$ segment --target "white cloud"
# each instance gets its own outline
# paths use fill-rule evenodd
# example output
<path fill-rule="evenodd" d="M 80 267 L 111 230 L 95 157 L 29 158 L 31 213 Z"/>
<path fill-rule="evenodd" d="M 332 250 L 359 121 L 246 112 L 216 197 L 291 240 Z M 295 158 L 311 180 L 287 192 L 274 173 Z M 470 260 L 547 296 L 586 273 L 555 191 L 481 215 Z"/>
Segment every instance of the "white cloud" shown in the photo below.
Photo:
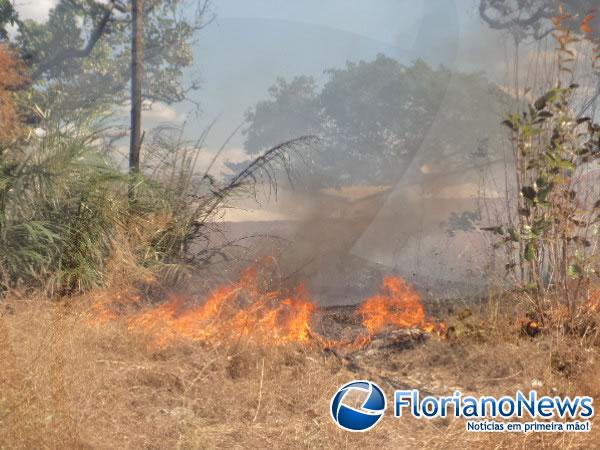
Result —
<path fill-rule="evenodd" d="M 157 102 L 152 105 L 151 109 L 143 111 L 143 119 L 153 122 L 181 122 L 183 118 L 173 107 L 163 103 Z"/>
<path fill-rule="evenodd" d="M 226 161 L 235 163 L 244 161 L 248 159 L 248 155 L 244 149 L 238 148 L 224 149 L 219 155 L 210 169 L 209 174 L 221 180 L 224 175 L 230 175 L 233 173 L 225 165 Z M 203 174 L 207 171 L 213 159 L 215 154 L 219 150 L 213 149 L 201 149 L 198 158 L 196 168 L 197 173 Z M 118 144 L 114 146 L 115 158 L 122 161 L 123 167 L 126 167 L 129 150 L 129 145 L 128 140 L 123 140 Z M 146 160 L 147 156 L 142 148 L 142 162 L 150 162 Z"/>
<path fill-rule="evenodd" d="M 144 129 L 150 129 L 158 125 L 167 123 L 171 124 L 180 125 L 184 122 L 186 117 L 184 113 L 179 112 L 172 106 L 159 102 L 155 102 L 150 106 L 145 104 L 142 114 L 142 121 Z M 116 108 L 114 117 L 122 120 L 129 121 L 131 106 L 130 102 L 127 103 Z"/>
<path fill-rule="evenodd" d="M 238 148 L 224 149 L 217 158 L 209 173 L 219 178 L 223 173 L 230 174 L 231 172 L 225 165 L 226 162 L 231 162 L 236 163 L 244 161 L 248 159 L 248 155 L 244 149 Z M 210 164 L 215 154 L 216 150 L 206 150 L 201 153 L 198 160 L 198 168 L 202 171 L 206 170 Z"/>
<path fill-rule="evenodd" d="M 21 19 L 32 19 L 39 22 L 43 22 L 47 20 L 49 11 L 58 3 L 58 0 L 18 0 L 15 4 L 15 8 Z"/>

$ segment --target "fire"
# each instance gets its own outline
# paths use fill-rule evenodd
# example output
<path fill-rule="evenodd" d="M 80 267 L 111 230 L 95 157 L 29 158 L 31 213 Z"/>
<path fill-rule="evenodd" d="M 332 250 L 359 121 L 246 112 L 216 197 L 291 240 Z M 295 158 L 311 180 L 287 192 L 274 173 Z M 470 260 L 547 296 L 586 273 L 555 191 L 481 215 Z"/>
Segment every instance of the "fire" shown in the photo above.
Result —
<path fill-rule="evenodd" d="M 600 312 L 600 289 L 597 289 L 592 292 L 588 301 L 586 305 L 588 309 L 592 312 Z"/>
<path fill-rule="evenodd" d="M 305 288 L 299 287 L 294 297 L 285 298 L 275 308 L 262 301 L 257 302 L 245 309 L 240 310 L 233 318 L 233 328 L 238 335 L 249 336 L 256 333 L 262 336 L 262 340 L 270 340 L 276 343 L 299 342 L 307 342 L 312 335 L 310 324 L 313 315 L 318 307 L 306 296 Z"/>
<path fill-rule="evenodd" d="M 279 291 L 262 291 L 256 267 L 246 270 L 238 282 L 215 289 L 201 306 L 186 308 L 184 299 L 174 295 L 166 303 L 133 316 L 128 322 L 129 329 L 148 332 L 155 337 L 158 345 L 163 346 L 178 338 L 185 338 L 192 341 L 207 341 L 211 339 L 250 337 L 262 343 L 277 344 L 309 341 L 311 334 L 310 322 L 317 307 L 310 299 L 305 289 L 301 286 L 297 288 L 293 295 L 285 296 Z"/>
<path fill-rule="evenodd" d="M 358 312 L 363 318 L 363 324 L 367 329 L 370 334 L 375 334 L 389 325 L 395 325 L 402 328 L 411 328 L 421 326 L 425 319 L 425 311 L 418 293 L 402 279 L 397 277 L 385 277 L 382 292 L 368 299 L 359 307 Z"/>
<path fill-rule="evenodd" d="M 117 294 L 116 296 L 110 295 L 108 291 L 99 289 L 95 292 L 93 302 L 90 308 L 90 315 L 86 320 L 87 323 L 91 325 L 95 324 L 102 325 L 108 322 L 116 320 L 119 318 L 117 308 L 141 302 L 141 296 L 132 289 L 126 290 Z"/>
<path fill-rule="evenodd" d="M 357 313 L 362 316 L 363 324 L 367 329 L 370 335 L 374 335 L 391 326 L 399 328 L 419 328 L 429 333 L 440 330 L 440 326 L 426 320 L 426 313 L 420 296 L 416 290 L 400 277 L 389 277 L 384 278 L 382 292 L 366 300 L 358 309 Z"/>
<path fill-rule="evenodd" d="M 160 305 L 139 311 L 139 302 L 135 301 L 137 311 L 124 316 L 129 330 L 142 332 L 152 337 L 155 343 L 161 348 L 181 338 L 196 342 L 205 342 L 217 340 L 247 338 L 264 345 L 278 345 L 290 343 L 308 343 L 315 342 L 326 346 L 359 348 L 369 343 L 373 336 L 391 327 L 400 328 L 419 328 L 428 333 L 443 333 L 443 325 L 429 322 L 419 294 L 400 277 L 386 277 L 381 292 L 363 302 L 356 312 L 361 316 L 365 333 L 361 333 L 351 342 L 330 340 L 316 332 L 311 325 L 319 308 L 311 298 L 305 286 L 301 285 L 289 293 L 273 288 L 269 277 L 259 270 L 264 264 L 249 267 L 237 281 L 214 289 L 202 304 L 194 305 L 194 300 L 178 295 L 173 295 Z M 115 320 L 124 314 L 116 314 L 104 300 L 91 307 L 98 323 L 102 324 L 109 320 Z"/>

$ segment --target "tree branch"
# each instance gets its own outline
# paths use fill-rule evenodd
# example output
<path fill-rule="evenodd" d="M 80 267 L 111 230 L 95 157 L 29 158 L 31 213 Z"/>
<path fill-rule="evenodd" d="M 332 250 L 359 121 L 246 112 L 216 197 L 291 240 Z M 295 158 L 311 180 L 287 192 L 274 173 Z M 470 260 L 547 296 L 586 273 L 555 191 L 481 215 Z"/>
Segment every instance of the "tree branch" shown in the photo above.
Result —
<path fill-rule="evenodd" d="M 105 11 L 101 19 L 93 30 L 87 43 L 83 49 L 64 49 L 59 51 L 46 61 L 39 64 L 33 72 L 31 76 L 31 80 L 36 80 L 46 72 L 51 69 L 61 64 L 69 59 L 82 58 L 89 56 L 104 32 L 111 17 L 115 9 L 121 11 L 123 7 L 115 0 L 111 0 L 110 4 L 105 7 Z"/>
<path fill-rule="evenodd" d="M 553 11 L 548 9 L 548 5 L 544 3 L 541 4 L 537 10 L 527 18 L 514 18 L 504 21 L 494 18 L 488 14 L 488 9 L 494 9 L 508 16 L 510 11 L 506 10 L 501 12 L 497 0 L 481 0 L 479 6 L 480 17 L 493 29 L 502 29 L 509 28 L 516 25 L 522 28 L 534 27 L 542 19 L 549 19 L 553 16 Z"/>

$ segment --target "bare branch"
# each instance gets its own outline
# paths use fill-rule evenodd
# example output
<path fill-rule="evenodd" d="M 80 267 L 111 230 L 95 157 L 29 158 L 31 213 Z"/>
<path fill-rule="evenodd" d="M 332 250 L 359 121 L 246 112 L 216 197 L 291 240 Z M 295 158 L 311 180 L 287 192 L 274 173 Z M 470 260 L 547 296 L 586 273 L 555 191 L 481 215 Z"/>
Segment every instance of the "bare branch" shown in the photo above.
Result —
<path fill-rule="evenodd" d="M 508 7 L 504 4 L 507 2 L 496 0 L 481 0 L 479 7 L 479 12 L 482 19 L 493 29 L 504 29 L 513 26 L 517 26 L 523 28 L 533 27 L 542 19 L 549 19 L 555 14 L 555 10 L 551 8 L 544 2 L 537 8 L 537 10 L 525 18 L 515 17 L 506 21 L 493 18 L 488 12 L 489 9 L 493 9 L 505 14 L 509 12 Z"/>

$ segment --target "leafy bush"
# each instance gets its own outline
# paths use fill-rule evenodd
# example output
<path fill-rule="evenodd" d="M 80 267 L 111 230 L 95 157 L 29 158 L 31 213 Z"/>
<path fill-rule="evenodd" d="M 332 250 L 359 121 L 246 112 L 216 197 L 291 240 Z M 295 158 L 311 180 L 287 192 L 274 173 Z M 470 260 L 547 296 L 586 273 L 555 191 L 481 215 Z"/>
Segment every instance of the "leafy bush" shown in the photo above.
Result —
<path fill-rule="evenodd" d="M 597 164 L 600 157 L 600 124 L 578 112 L 576 94 L 579 87 L 574 81 L 575 52 L 570 46 L 580 41 L 556 20 L 558 31 L 553 35 L 558 43 L 556 62 L 557 84 L 525 107 L 523 111 L 511 114 L 503 123 L 510 129 L 513 150 L 514 176 L 516 183 L 516 211 L 506 224 L 484 228 L 502 237 L 495 247 L 505 246 L 509 260 L 506 266 L 507 272 L 512 274 L 533 305 L 537 319 L 543 322 L 553 315 L 570 321 L 587 312 L 592 279 L 600 274 L 597 250 L 600 219 L 600 203 L 594 181 L 597 177 Z M 554 311 L 550 311 L 551 298 L 556 300 Z M 596 66 L 596 59 L 590 63 L 593 70 Z"/>
<path fill-rule="evenodd" d="M 125 179 L 108 160 L 101 158 L 94 143 L 95 134 L 83 126 L 78 130 L 47 130 L 46 135 L 4 148 L 0 154 L 0 280 L 5 287 L 17 284 L 49 288 L 53 291 L 68 293 L 101 284 L 103 263 L 110 249 L 114 228 L 124 225 L 126 206 L 120 195 Z"/>
<path fill-rule="evenodd" d="M 522 278 L 529 290 L 535 291 L 539 306 L 547 289 L 559 286 L 563 288 L 564 297 L 572 308 L 572 301 L 583 284 L 578 283 L 574 295 L 568 284 L 569 278 L 583 282 L 594 268 L 595 257 L 592 242 L 600 216 L 600 202 L 589 198 L 590 193 L 580 176 L 596 160 L 600 159 L 600 126 L 587 117 L 578 118 L 571 112 L 570 101 L 578 85 L 572 85 L 566 88 L 557 87 L 550 90 L 540 98 L 521 115 L 513 114 L 504 123 L 511 131 L 517 154 L 517 183 L 519 190 L 518 223 L 512 226 L 492 228 L 496 233 L 502 235 L 511 248 L 519 246 L 519 261 L 511 263 L 508 268 L 512 270 L 520 269 Z"/>
<path fill-rule="evenodd" d="M 263 181 L 275 186 L 275 171 L 278 165 L 289 171 L 288 153 L 315 140 L 309 137 L 293 140 L 272 148 L 254 160 L 238 175 L 227 181 L 216 180 L 198 165 L 198 156 L 202 150 L 201 141 L 194 143 L 182 141 L 182 130 L 162 128 L 156 131 L 148 148 L 147 162 L 141 175 L 136 175 L 136 200 L 130 204 L 127 197 L 129 179 L 111 158 L 102 154 L 99 121 L 90 119 L 64 129 L 55 124 L 43 123 L 44 133 L 0 149 L 0 282 L 3 289 L 13 286 L 44 288 L 51 294 L 66 295 L 107 284 L 110 260 L 118 249 L 134 261 L 127 262 L 150 270 L 168 282 L 177 282 L 193 268 L 205 265 L 218 255 L 223 255 L 223 247 L 212 247 L 210 230 L 216 226 L 214 220 L 231 197 L 237 195 L 252 195 L 254 183 Z"/>

